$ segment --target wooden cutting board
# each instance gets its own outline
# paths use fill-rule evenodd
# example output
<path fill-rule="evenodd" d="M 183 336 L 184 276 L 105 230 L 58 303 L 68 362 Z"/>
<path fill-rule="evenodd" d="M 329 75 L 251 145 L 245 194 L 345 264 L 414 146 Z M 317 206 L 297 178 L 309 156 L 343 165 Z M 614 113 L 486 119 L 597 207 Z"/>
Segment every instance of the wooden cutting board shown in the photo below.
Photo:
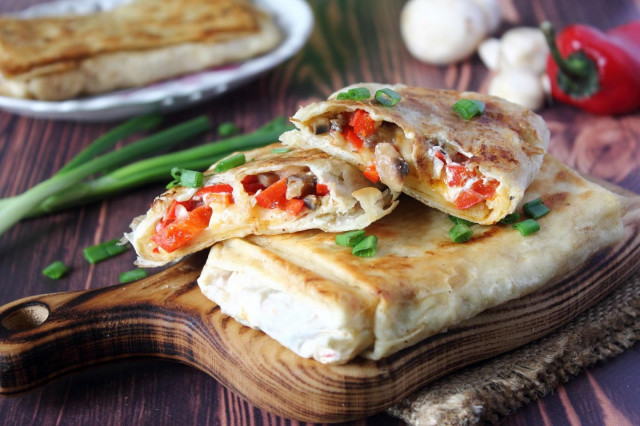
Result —
<path fill-rule="evenodd" d="M 526 344 L 552 331 L 595 304 L 633 273 L 640 262 L 640 197 L 610 185 L 605 185 L 621 194 L 625 208 L 623 241 L 597 255 L 584 265 L 562 279 L 548 284 L 536 292 L 487 311 L 474 318 L 378 362 L 360 359 L 343 366 L 323 365 L 315 361 L 300 358 L 261 332 L 243 326 L 220 312 L 220 308 L 202 295 L 195 282 L 206 259 L 206 253 L 197 254 L 158 274 L 136 282 L 93 290 L 34 296 L 10 303 L 0 308 L 0 395 L 9 396 L 25 392 L 63 375 L 98 364 L 120 359 L 155 357 L 177 361 L 196 367 L 217 379 L 225 386 L 261 408 L 286 417 L 305 421 L 338 422 L 367 416 L 381 411 L 427 383 L 455 370 Z"/>

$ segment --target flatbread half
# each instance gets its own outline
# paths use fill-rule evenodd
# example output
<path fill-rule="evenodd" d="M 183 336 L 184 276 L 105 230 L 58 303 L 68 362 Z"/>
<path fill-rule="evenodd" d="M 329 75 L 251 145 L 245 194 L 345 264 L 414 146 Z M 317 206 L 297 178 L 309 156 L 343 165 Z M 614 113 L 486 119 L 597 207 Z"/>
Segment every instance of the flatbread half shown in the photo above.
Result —
<path fill-rule="evenodd" d="M 618 198 L 608 191 L 587 181 L 548 154 L 538 175 L 525 194 L 525 202 L 540 197 L 552 212 L 539 219 L 540 231 L 524 237 L 510 225 L 473 226 L 473 235 L 470 241 L 458 244 L 451 241 L 448 231 L 453 225 L 447 215 L 405 197 L 394 213 L 368 227 L 366 232 L 379 237 L 378 252 L 372 259 L 352 256 L 350 249 L 334 244 L 335 234 L 311 231 L 287 235 L 263 236 L 228 240 L 214 246 L 198 282 L 204 294 L 220 306 L 222 311 L 244 324 L 261 330 L 302 357 L 314 358 L 323 363 L 345 363 L 357 355 L 378 360 L 470 318 L 487 309 L 527 294 L 573 270 L 598 251 L 620 240 L 622 236 L 621 208 Z"/>
<path fill-rule="evenodd" d="M 299 128 L 282 135 L 281 140 L 288 145 L 321 149 L 355 165 L 370 175 L 374 169 L 373 179 L 379 179 L 392 189 L 402 191 L 425 204 L 476 223 L 492 224 L 514 211 L 528 186 L 538 172 L 548 145 L 549 132 L 542 118 L 529 110 L 496 97 L 476 93 L 422 88 L 399 85 L 391 86 L 374 83 L 361 83 L 343 89 L 331 95 L 327 101 L 313 103 L 300 109 L 290 120 Z M 481 115 L 465 120 L 451 108 L 461 99 L 480 100 L 486 105 Z M 375 91 L 389 87 L 402 97 L 395 106 L 384 106 L 374 99 Z M 371 97 L 365 100 L 337 100 L 338 94 L 357 87 L 369 89 Z"/>
<path fill-rule="evenodd" d="M 374 184 L 363 177 L 358 169 L 319 150 L 304 150 L 284 147 L 280 144 L 273 144 L 265 147 L 242 153 L 246 159 L 245 164 L 220 173 L 215 173 L 216 162 L 206 173 L 203 185 L 199 188 L 176 187 L 157 197 L 147 213 L 134 219 L 131 225 L 132 231 L 124 236 L 132 243 L 138 255 L 137 264 L 144 267 L 160 266 L 189 254 L 206 248 L 221 240 L 253 234 L 268 234 L 292 232 L 315 228 L 327 231 L 345 231 L 363 228 L 389 213 L 396 207 L 398 194 L 379 184 Z"/>

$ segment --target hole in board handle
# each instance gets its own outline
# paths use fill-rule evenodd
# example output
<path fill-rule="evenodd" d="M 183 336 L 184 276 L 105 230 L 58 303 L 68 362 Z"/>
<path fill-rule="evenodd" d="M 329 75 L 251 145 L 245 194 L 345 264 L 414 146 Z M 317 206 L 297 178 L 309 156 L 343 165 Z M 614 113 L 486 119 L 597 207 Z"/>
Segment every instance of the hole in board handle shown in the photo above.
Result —
<path fill-rule="evenodd" d="M 2 316 L 1 321 L 2 326 L 6 329 L 14 331 L 21 331 L 33 329 L 39 326 L 45 322 L 49 315 L 49 309 L 45 304 L 39 303 L 31 303 L 22 305 L 13 308 Z"/>

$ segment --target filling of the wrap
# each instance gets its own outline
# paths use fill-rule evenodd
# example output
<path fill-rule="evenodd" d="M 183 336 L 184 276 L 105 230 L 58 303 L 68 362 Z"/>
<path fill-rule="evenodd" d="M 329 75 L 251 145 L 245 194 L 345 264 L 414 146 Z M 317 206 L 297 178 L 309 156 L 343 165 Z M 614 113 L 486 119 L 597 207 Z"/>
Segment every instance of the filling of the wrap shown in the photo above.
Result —
<path fill-rule="evenodd" d="M 476 169 L 469 167 L 467 157 L 458 153 L 448 154 L 445 149 L 439 146 L 434 146 L 428 150 L 428 156 L 432 159 L 434 179 L 443 182 L 444 194 L 447 201 L 454 203 L 457 209 L 461 210 L 469 208 L 486 200 L 492 200 L 495 196 L 496 190 L 500 184 L 497 180 L 484 176 Z"/>
<path fill-rule="evenodd" d="M 157 224 L 151 240 L 157 244 L 156 253 L 160 248 L 169 253 L 181 248 L 208 227 L 227 221 L 239 208 L 234 201 L 232 185 L 227 184 L 212 184 L 201 188 L 187 201 L 173 201 L 162 218 Z M 246 176 L 242 181 L 243 190 L 250 198 L 252 213 L 257 216 L 289 215 L 291 217 L 297 217 L 308 213 L 328 202 L 329 186 L 318 182 L 317 177 L 307 169 L 303 168 L 293 173 L 284 171 L 279 173 L 273 172 Z"/>
<path fill-rule="evenodd" d="M 410 173 L 409 163 L 405 159 L 411 156 L 411 144 L 402 142 L 405 138 L 403 130 L 394 123 L 374 120 L 367 111 L 360 109 L 353 112 L 345 111 L 335 114 L 317 117 L 308 126 L 315 135 L 330 134 L 334 143 L 358 153 L 366 166 L 364 174 L 371 182 L 381 181 L 395 191 L 401 191 L 406 176 Z M 444 198 L 460 210 L 468 209 L 473 206 L 493 199 L 500 182 L 495 179 L 485 176 L 470 162 L 468 157 L 450 145 L 442 146 L 436 144 L 428 150 L 427 154 L 431 162 L 432 183 L 438 187 Z"/>

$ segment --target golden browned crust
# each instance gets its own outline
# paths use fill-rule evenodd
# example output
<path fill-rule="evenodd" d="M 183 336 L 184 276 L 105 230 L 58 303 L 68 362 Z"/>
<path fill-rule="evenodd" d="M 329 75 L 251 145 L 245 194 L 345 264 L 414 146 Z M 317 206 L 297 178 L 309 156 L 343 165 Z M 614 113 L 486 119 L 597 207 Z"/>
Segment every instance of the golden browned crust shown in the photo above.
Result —
<path fill-rule="evenodd" d="M 259 26 L 257 21 L 258 13 L 248 2 L 241 0 L 136 0 L 112 10 L 89 15 L 27 19 L 0 18 L 0 70 L 7 78 L 45 66 L 61 62 L 74 63 L 79 60 L 104 53 L 119 51 L 139 51 L 188 42 L 211 42 L 258 32 Z"/>

